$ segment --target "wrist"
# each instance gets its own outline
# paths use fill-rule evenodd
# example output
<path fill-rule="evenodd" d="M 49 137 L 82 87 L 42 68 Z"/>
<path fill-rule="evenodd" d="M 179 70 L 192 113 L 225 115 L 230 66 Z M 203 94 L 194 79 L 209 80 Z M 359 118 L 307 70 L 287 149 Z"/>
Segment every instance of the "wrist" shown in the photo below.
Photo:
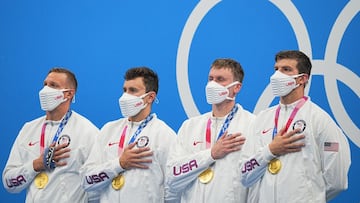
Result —
<path fill-rule="evenodd" d="M 39 172 L 43 170 L 44 168 L 42 162 L 42 158 L 41 160 L 37 159 L 36 159 L 34 160 L 33 161 L 33 168 L 35 172 Z"/>

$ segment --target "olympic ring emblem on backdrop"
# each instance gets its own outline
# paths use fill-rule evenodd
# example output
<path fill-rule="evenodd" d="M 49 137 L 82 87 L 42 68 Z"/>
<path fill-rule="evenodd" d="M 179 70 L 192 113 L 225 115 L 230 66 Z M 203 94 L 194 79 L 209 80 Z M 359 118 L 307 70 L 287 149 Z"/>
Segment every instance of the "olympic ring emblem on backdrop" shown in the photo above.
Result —
<path fill-rule="evenodd" d="M 329 104 L 335 118 L 348 137 L 360 148 L 360 130 L 347 114 L 340 97 L 336 81 L 339 80 L 352 89 L 359 98 L 360 95 L 359 77 L 353 72 L 337 62 L 338 49 L 345 31 L 351 20 L 359 13 L 360 9 L 359 1 L 349 1 L 343 9 L 335 22 L 329 36 L 326 48 L 324 60 L 314 60 L 312 56 L 310 40 L 306 26 L 299 12 L 295 6 L 291 1 L 277 0 L 272 0 L 271 2 L 286 16 L 294 30 L 299 47 L 299 49 L 306 53 L 312 59 L 313 65 L 312 75 L 324 75 L 325 90 Z M 180 38 L 177 56 L 176 67 L 176 72 L 179 95 L 183 106 L 188 117 L 200 115 L 191 93 L 188 77 L 188 59 L 191 43 L 195 32 L 202 20 L 211 9 L 222 0 L 203 0 L 198 3 L 190 15 L 185 25 Z M 259 98 L 253 113 L 257 113 L 262 109 L 269 107 L 274 98 L 272 94 L 270 85 L 268 85 Z M 311 77 L 309 83 L 306 89 L 306 95 L 311 85 Z M 334 67 L 331 69 L 326 69 L 326 67 Z"/>

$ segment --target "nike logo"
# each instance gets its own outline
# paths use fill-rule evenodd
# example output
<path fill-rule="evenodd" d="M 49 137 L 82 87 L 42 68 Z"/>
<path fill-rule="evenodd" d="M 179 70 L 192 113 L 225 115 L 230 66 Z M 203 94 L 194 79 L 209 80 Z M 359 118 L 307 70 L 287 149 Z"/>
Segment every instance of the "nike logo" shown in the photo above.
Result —
<path fill-rule="evenodd" d="M 120 143 L 118 142 L 112 142 L 108 143 L 108 146 L 110 146 Z"/>
<path fill-rule="evenodd" d="M 201 141 L 194 141 L 193 144 L 193 146 L 195 146 L 200 143 L 204 143 Z"/>
<path fill-rule="evenodd" d="M 30 141 L 28 145 L 31 146 L 33 146 L 37 144 L 38 142 L 39 144 L 39 141 L 33 142 Z"/>
<path fill-rule="evenodd" d="M 262 133 L 263 134 L 265 134 L 271 130 L 273 128 L 268 128 L 270 129 L 263 130 Z"/>

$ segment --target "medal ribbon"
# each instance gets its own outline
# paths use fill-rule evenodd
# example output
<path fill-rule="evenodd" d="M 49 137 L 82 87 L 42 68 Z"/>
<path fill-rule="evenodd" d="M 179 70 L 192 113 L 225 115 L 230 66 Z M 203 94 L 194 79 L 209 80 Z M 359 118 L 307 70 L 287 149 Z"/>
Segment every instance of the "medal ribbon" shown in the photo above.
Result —
<path fill-rule="evenodd" d="M 131 138 L 128 144 L 129 144 L 133 143 L 136 139 L 137 137 L 141 132 L 147 125 L 152 119 L 154 115 L 152 114 L 150 114 L 150 115 L 146 117 L 144 121 L 140 124 L 138 128 Z M 121 156 L 119 155 L 123 152 L 124 144 L 124 143 L 127 127 L 126 125 L 122 132 L 119 143 L 118 148 L 118 155 Z"/>
<path fill-rule="evenodd" d="M 67 123 L 71 115 L 72 115 L 72 111 L 69 109 L 66 114 L 64 118 L 62 120 L 54 136 L 52 143 L 57 141 L 58 138 L 63 129 Z M 47 123 L 44 123 L 42 127 L 42 129 L 40 139 L 40 152 L 41 154 L 44 150 L 45 144 L 45 131 Z"/>
<path fill-rule="evenodd" d="M 308 97 L 303 97 L 297 104 L 293 110 L 287 122 L 285 127 L 285 131 L 283 132 L 287 132 L 288 129 L 294 118 L 298 111 L 305 103 L 307 101 Z M 279 118 L 280 110 L 280 105 L 279 105 L 276 110 L 275 118 L 274 123 L 275 121 L 275 124 L 272 136 L 274 139 L 274 137 L 277 133 L 278 122 Z"/>
<path fill-rule="evenodd" d="M 238 109 L 239 108 L 238 105 L 235 105 L 230 112 L 226 118 L 219 133 L 217 137 L 217 140 L 221 137 L 228 128 L 230 123 Z M 206 130 L 206 148 L 210 148 L 211 144 L 211 119 L 208 119 Z"/>

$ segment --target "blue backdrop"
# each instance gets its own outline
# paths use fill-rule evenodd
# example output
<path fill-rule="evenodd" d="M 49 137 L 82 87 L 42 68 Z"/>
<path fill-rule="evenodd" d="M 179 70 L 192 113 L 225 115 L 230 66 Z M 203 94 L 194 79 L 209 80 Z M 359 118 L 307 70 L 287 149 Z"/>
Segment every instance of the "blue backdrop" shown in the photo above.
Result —
<path fill-rule="evenodd" d="M 39 105 L 38 94 L 49 69 L 54 66 L 61 66 L 69 68 L 78 76 L 79 88 L 73 109 L 89 118 L 100 128 L 104 124 L 121 116 L 117 101 L 122 93 L 123 75 L 127 68 L 144 65 L 155 69 L 160 76 L 159 103 L 154 105 L 153 110 L 176 131 L 187 117 L 193 116 L 210 110 L 210 106 L 206 103 L 204 89 L 210 64 L 215 58 L 230 57 L 240 61 L 245 70 L 245 78 L 242 89 L 237 100 L 245 108 L 255 113 L 275 103 L 268 87 L 269 78 L 273 71 L 274 53 L 284 49 L 299 49 L 307 53 L 313 61 L 313 75 L 308 90 L 310 97 L 331 115 L 345 132 L 351 145 L 352 163 L 349 174 L 349 188 L 331 202 L 360 202 L 359 187 L 360 178 L 356 172 L 360 171 L 360 109 L 359 105 L 360 85 L 360 62 L 357 50 L 360 45 L 360 0 L 312 1 L 297 0 L 291 1 L 279 0 L 265 1 L 213 0 L 191 1 L 174 0 L 142 1 L 134 0 L 80 1 L 26 1 L 14 0 L 10 1 L 0 0 L 0 69 L 1 114 L 0 121 L 1 149 L 0 168 L 4 167 L 13 142 L 24 122 L 43 115 Z M 1 202 L 23 202 L 25 194 L 8 194 L 2 186 L 0 190 Z"/>

